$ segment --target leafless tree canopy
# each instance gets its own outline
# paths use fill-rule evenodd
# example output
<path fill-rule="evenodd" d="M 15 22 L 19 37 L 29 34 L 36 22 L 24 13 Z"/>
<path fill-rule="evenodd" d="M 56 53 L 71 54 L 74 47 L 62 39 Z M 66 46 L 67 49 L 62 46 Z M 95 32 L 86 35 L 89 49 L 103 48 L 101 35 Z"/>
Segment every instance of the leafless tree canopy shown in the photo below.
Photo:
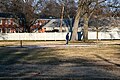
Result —
<path fill-rule="evenodd" d="M 28 28 L 29 31 L 29 27 L 33 22 L 34 20 L 41 17 L 44 18 L 50 18 L 48 17 L 56 18 L 60 18 L 63 5 L 64 7 L 63 18 L 73 18 L 75 19 L 73 29 L 73 35 L 74 37 L 77 33 L 77 31 L 79 20 L 80 18 L 84 18 L 84 22 L 85 21 L 87 20 L 86 24 L 83 25 L 87 25 L 87 24 L 91 18 L 112 17 L 119 17 L 120 15 L 120 0 L 0 0 L 0 12 L 9 12 L 17 14 L 20 13 L 24 14 L 26 18 L 26 25 Z M 75 40 L 75 37 L 71 38 L 74 40 Z M 87 28 L 84 29 L 87 30 Z M 87 32 L 86 35 L 87 37 Z"/>

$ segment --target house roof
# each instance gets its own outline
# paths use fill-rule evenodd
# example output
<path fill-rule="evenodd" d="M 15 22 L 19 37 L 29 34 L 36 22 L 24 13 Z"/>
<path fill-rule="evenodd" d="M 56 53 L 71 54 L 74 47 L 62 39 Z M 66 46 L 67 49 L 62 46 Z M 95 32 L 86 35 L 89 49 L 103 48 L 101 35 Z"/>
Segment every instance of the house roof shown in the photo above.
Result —
<path fill-rule="evenodd" d="M 0 13 L 0 17 L 3 18 L 15 18 L 15 15 L 11 13 Z"/>
<path fill-rule="evenodd" d="M 13 13 L 0 13 L 0 17 L 5 18 L 18 18 L 23 19 L 24 18 L 25 20 L 25 15 L 22 13 L 15 13 L 17 14 Z"/>

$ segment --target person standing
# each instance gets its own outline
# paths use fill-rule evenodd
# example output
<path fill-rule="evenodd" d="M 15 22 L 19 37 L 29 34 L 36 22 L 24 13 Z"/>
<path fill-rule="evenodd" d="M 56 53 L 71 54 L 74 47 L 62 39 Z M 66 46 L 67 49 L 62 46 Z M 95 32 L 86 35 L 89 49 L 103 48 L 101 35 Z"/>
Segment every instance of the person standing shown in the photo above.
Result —
<path fill-rule="evenodd" d="M 69 40 L 69 33 L 67 33 L 66 38 L 66 44 L 68 44 Z"/>

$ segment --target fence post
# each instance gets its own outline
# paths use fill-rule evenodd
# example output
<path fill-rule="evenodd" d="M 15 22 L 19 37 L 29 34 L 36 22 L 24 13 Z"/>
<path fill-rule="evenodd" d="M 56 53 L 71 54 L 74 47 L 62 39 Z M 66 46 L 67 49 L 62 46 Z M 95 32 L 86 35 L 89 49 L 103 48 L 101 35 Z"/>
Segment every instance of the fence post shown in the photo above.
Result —
<path fill-rule="evenodd" d="M 23 47 L 22 42 L 22 40 L 20 40 L 20 47 Z"/>

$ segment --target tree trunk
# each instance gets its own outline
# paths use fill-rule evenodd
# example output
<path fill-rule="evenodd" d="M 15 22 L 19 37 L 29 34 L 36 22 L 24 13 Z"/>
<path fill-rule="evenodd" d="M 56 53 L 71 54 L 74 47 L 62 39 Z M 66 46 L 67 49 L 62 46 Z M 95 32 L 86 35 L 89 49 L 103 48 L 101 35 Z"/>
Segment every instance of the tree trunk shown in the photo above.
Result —
<path fill-rule="evenodd" d="M 71 41 L 76 41 L 77 39 L 76 38 L 78 30 L 79 18 L 80 20 L 81 8 L 79 6 L 77 12 L 74 23 L 73 28 L 72 34 Z"/>
<path fill-rule="evenodd" d="M 84 30 L 83 37 L 83 41 L 86 42 L 88 41 L 88 25 L 89 17 L 88 19 L 87 14 L 85 14 L 84 17 Z"/>

